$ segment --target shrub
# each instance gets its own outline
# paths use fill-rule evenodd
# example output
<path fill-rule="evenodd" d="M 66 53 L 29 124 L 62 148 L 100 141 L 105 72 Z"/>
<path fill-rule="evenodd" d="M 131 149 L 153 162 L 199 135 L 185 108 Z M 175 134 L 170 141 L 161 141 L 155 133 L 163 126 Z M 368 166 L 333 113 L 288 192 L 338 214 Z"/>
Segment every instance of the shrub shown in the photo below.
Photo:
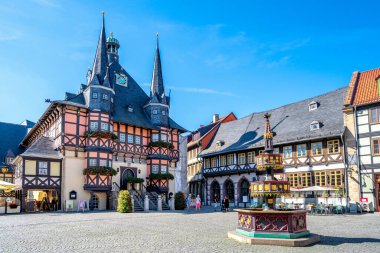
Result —
<path fill-rule="evenodd" d="M 100 175 L 111 176 L 115 176 L 117 173 L 117 171 L 111 167 L 101 166 L 97 167 L 91 167 L 83 169 L 83 175 Z"/>
<path fill-rule="evenodd" d="M 150 147 L 160 147 L 167 148 L 171 149 L 174 148 L 173 144 L 169 143 L 171 142 L 159 141 L 154 141 L 156 142 L 151 142 L 147 145 Z"/>
<path fill-rule="evenodd" d="M 170 173 L 152 173 L 149 175 L 149 179 L 153 179 L 166 180 L 174 180 L 174 176 Z"/>
<path fill-rule="evenodd" d="M 175 210 L 184 210 L 186 207 L 186 198 L 184 193 L 182 192 L 177 192 L 175 195 Z"/>
<path fill-rule="evenodd" d="M 118 204 L 117 211 L 121 213 L 126 213 L 133 212 L 132 207 L 132 200 L 131 195 L 130 195 L 128 190 L 121 190 L 119 193 L 118 200 Z"/>
<path fill-rule="evenodd" d="M 131 177 L 127 177 L 125 180 L 129 183 L 143 183 L 144 181 L 145 180 L 141 178 Z"/>

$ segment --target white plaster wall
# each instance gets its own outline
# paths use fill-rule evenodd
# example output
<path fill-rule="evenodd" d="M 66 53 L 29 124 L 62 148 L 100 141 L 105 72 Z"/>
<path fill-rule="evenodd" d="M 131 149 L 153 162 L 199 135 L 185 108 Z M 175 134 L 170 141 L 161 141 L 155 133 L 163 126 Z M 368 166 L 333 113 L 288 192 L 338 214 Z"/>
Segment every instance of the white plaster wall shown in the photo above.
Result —
<path fill-rule="evenodd" d="M 358 148 L 360 149 L 360 155 L 369 155 L 371 154 L 371 150 L 370 146 L 366 146 Z"/>
<path fill-rule="evenodd" d="M 371 132 L 373 132 L 380 131 L 380 124 L 375 124 L 371 125 Z"/>
<path fill-rule="evenodd" d="M 371 155 L 367 155 L 363 156 L 361 154 L 360 159 L 362 164 L 369 164 L 373 163 L 371 161 Z"/>
<path fill-rule="evenodd" d="M 357 124 L 360 125 L 367 124 L 369 123 L 368 118 L 368 116 L 366 115 L 361 115 L 363 116 L 358 116 L 357 119 Z"/>
<path fill-rule="evenodd" d="M 369 146 L 370 144 L 370 138 L 368 137 L 364 137 L 366 138 L 359 138 L 359 145 L 362 146 Z"/>
<path fill-rule="evenodd" d="M 368 109 L 361 109 L 363 110 L 358 110 L 357 113 L 359 116 L 364 115 L 368 115 Z"/>
<path fill-rule="evenodd" d="M 124 162 L 121 158 L 121 160 L 112 162 L 112 166 L 115 170 L 119 169 L 119 171 L 116 176 L 115 175 L 112 179 L 112 181 L 116 183 L 120 186 L 121 180 L 120 182 L 121 176 L 120 166 L 121 167 L 126 167 L 137 168 L 137 173 L 136 177 L 145 179 L 144 180 L 144 185 L 146 185 L 147 170 L 147 166 L 144 160 L 142 163 L 134 163 Z M 139 169 L 141 171 L 140 174 L 138 173 Z"/>
<path fill-rule="evenodd" d="M 380 156 L 373 156 L 373 163 L 380 163 Z"/>
<path fill-rule="evenodd" d="M 369 131 L 369 125 L 360 125 L 362 126 L 358 126 L 358 132 L 361 133 L 368 133 Z"/>

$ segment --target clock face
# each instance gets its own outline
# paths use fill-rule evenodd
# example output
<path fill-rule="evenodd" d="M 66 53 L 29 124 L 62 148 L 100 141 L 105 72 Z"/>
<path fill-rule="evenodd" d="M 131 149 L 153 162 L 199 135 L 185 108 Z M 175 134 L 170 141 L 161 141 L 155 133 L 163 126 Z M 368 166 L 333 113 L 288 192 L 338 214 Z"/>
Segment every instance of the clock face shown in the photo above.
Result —
<path fill-rule="evenodd" d="M 122 74 L 116 74 L 116 83 L 120 85 L 124 85 L 126 84 L 127 80 L 126 76 Z"/>

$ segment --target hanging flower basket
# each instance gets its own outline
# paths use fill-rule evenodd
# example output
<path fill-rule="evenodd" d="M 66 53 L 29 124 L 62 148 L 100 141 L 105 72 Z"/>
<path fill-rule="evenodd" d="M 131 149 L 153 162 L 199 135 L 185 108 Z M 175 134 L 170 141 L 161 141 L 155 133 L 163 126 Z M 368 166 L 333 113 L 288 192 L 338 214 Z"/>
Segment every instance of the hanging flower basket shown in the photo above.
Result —
<path fill-rule="evenodd" d="M 107 167 L 103 166 L 105 167 L 91 167 L 83 169 L 83 175 L 98 175 L 111 176 L 115 176 L 117 173 L 117 171 L 111 167 Z"/>
<path fill-rule="evenodd" d="M 154 179 L 163 180 L 174 180 L 174 176 L 170 173 L 152 173 L 149 175 L 149 179 L 154 180 Z"/>
<path fill-rule="evenodd" d="M 167 148 L 171 149 L 174 148 L 173 144 L 172 144 L 169 142 L 159 141 L 155 141 L 157 142 L 151 142 L 147 145 L 150 147 L 160 147 Z"/>
<path fill-rule="evenodd" d="M 98 131 L 87 131 L 84 133 L 85 137 L 92 137 L 107 138 L 115 140 L 119 138 L 118 137 L 116 134 L 106 131 L 96 130 Z"/>

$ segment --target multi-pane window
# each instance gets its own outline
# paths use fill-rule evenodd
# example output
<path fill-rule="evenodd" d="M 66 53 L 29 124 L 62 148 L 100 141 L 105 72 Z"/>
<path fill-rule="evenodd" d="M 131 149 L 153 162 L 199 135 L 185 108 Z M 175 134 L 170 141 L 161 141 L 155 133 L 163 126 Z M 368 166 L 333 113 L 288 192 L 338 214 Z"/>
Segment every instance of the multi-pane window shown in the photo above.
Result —
<path fill-rule="evenodd" d="M 120 141 L 121 142 L 125 142 L 125 134 L 124 133 L 120 133 L 119 137 Z"/>
<path fill-rule="evenodd" d="M 152 165 L 152 169 L 151 173 L 157 174 L 159 171 L 159 165 Z"/>
<path fill-rule="evenodd" d="M 289 174 L 288 177 L 288 181 L 290 182 L 290 186 L 292 187 L 296 187 L 298 184 L 298 175 L 296 174 Z"/>
<path fill-rule="evenodd" d="M 157 134 L 152 134 L 152 138 L 151 136 L 153 142 L 155 142 L 159 141 L 159 135 Z"/>
<path fill-rule="evenodd" d="M 89 166 L 97 166 L 97 159 L 89 159 Z"/>
<path fill-rule="evenodd" d="M 101 126 L 101 130 L 104 131 L 108 131 L 108 123 L 103 123 L 102 121 Z"/>
<path fill-rule="evenodd" d="M 238 163 L 241 164 L 245 164 L 246 162 L 246 157 L 245 153 L 242 153 L 238 154 Z"/>
<path fill-rule="evenodd" d="M 135 144 L 140 145 L 141 145 L 141 137 L 139 136 L 135 136 Z"/>
<path fill-rule="evenodd" d="M 302 157 L 306 156 L 306 144 L 299 144 L 301 145 L 297 145 L 297 157 Z"/>
<path fill-rule="evenodd" d="M 167 173 L 168 171 L 168 166 L 166 165 L 161 165 L 161 173 Z"/>
<path fill-rule="evenodd" d="M 168 137 L 167 134 L 161 134 L 161 141 L 167 142 L 168 141 Z"/>
<path fill-rule="evenodd" d="M 330 154 L 334 154 L 339 153 L 339 140 L 332 140 L 327 142 L 328 153 Z"/>
<path fill-rule="evenodd" d="M 48 173 L 48 162 L 39 161 L 38 166 L 39 169 L 38 174 L 41 175 L 47 175 Z"/>
<path fill-rule="evenodd" d="M 372 140 L 372 151 L 373 155 L 380 155 L 380 147 L 379 149 L 380 142 L 380 138 L 375 138 L 373 139 Z"/>
<path fill-rule="evenodd" d="M 234 164 L 234 155 L 232 154 L 228 154 L 227 157 L 227 164 L 230 165 Z"/>
<path fill-rule="evenodd" d="M 215 157 L 211 158 L 211 167 L 217 167 L 217 159 L 218 158 Z"/>
<path fill-rule="evenodd" d="M 273 153 L 276 154 L 280 154 L 280 149 L 277 147 L 273 149 Z"/>
<path fill-rule="evenodd" d="M 103 100 L 108 100 L 108 95 L 107 94 L 103 94 L 103 98 L 102 96 Z"/>
<path fill-rule="evenodd" d="M 311 185 L 311 172 L 304 172 L 306 173 L 301 173 L 300 176 L 300 185 L 304 187 L 312 186 Z"/>
<path fill-rule="evenodd" d="M 99 165 L 102 166 L 107 166 L 107 160 L 106 159 L 102 159 L 99 161 Z"/>
<path fill-rule="evenodd" d="M 312 143 L 311 145 L 312 151 L 312 155 L 321 155 L 322 153 L 322 142 L 318 142 L 316 143 Z"/>
<path fill-rule="evenodd" d="M 378 108 L 374 108 L 370 109 L 370 123 L 378 123 L 380 122 L 379 115 L 379 108 L 380 110 L 379 106 Z"/>
<path fill-rule="evenodd" d="M 342 172 L 340 171 L 331 171 L 330 174 L 330 185 L 333 186 L 341 186 L 342 184 L 343 179 Z"/>
<path fill-rule="evenodd" d="M 226 164 L 226 157 L 227 156 L 224 155 L 220 156 L 220 164 L 221 166 L 225 166 Z"/>
<path fill-rule="evenodd" d="M 90 122 L 90 129 L 91 131 L 95 131 L 98 130 L 98 122 Z"/>
<path fill-rule="evenodd" d="M 133 135 L 128 134 L 128 135 L 127 139 L 128 143 L 132 144 L 133 142 Z"/>
<path fill-rule="evenodd" d="M 92 95 L 92 99 L 97 99 L 98 97 L 98 93 L 97 92 L 93 92 Z"/>
<path fill-rule="evenodd" d="M 283 149 L 283 154 L 284 158 L 292 158 L 292 146 L 285 146 Z"/>
<path fill-rule="evenodd" d="M 326 184 L 326 172 L 322 171 L 318 172 L 316 172 L 314 173 L 315 181 L 315 185 L 318 186 L 325 186 Z"/>
<path fill-rule="evenodd" d="M 210 159 L 205 159 L 204 162 L 204 168 L 210 168 Z"/>
<path fill-rule="evenodd" d="M 254 163 L 254 152 L 252 151 L 250 152 L 248 152 L 247 155 L 247 162 L 250 163 Z"/>
<path fill-rule="evenodd" d="M 155 116 L 156 115 L 158 114 L 158 110 L 154 109 L 156 110 L 152 110 L 152 112 Z"/>

